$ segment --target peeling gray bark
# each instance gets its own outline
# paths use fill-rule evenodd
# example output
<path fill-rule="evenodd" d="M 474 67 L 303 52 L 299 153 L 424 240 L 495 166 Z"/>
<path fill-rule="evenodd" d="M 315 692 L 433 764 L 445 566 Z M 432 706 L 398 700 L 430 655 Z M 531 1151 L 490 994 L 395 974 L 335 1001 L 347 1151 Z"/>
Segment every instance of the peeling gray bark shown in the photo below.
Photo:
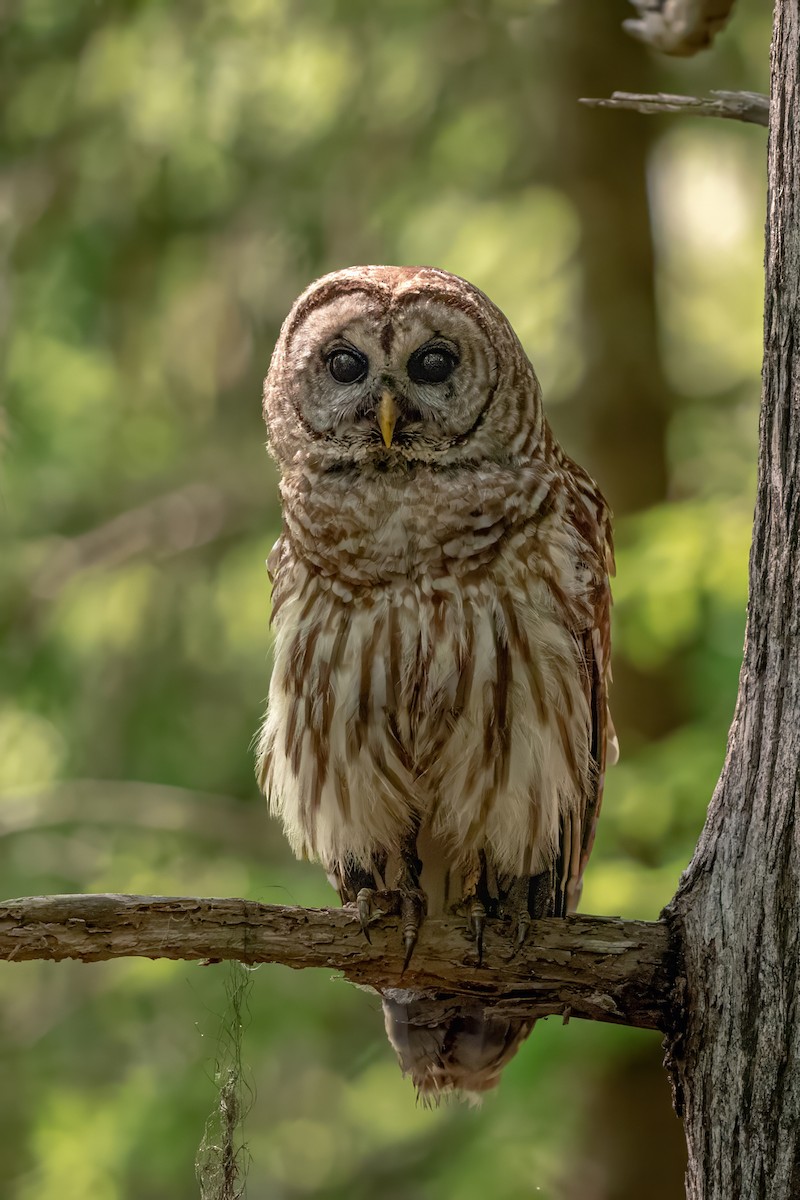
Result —
<path fill-rule="evenodd" d="M 690 1200 L 796 1200 L 800 1193 L 800 829 L 798 825 L 800 742 L 800 148 L 800 13 L 796 0 L 776 0 L 773 40 L 766 265 L 765 342 L 757 504 L 750 567 L 750 602 L 739 694 L 725 763 L 694 858 L 666 915 L 684 950 L 686 1023 L 671 1036 L 669 1060 L 674 1075 L 676 1103 L 684 1118 L 689 1154 L 687 1193 Z"/>
<path fill-rule="evenodd" d="M 578 102 L 588 107 L 638 111 L 645 114 L 674 113 L 685 115 L 730 119 L 765 126 L 769 125 L 769 97 L 758 93 L 742 91 L 717 91 L 711 91 L 710 97 L 697 97 L 665 93 L 645 94 L 615 91 L 610 98 L 582 98 Z"/>
<path fill-rule="evenodd" d="M 323 967 L 342 971 L 347 980 L 379 990 L 400 987 L 436 996 L 446 1010 L 476 997 L 507 1015 L 578 1017 L 664 1030 L 674 1019 L 669 1012 L 675 968 L 666 924 L 596 917 L 575 917 L 534 922 L 525 946 L 517 953 L 504 925 L 494 921 L 487 930 L 483 966 L 476 965 L 473 942 L 461 921 L 428 920 L 424 924 L 409 968 L 402 974 L 403 946 L 398 920 L 383 918 L 371 930 L 372 944 L 367 944 L 353 911 L 265 905 L 246 900 L 110 895 L 34 896 L 0 904 L 0 959 L 15 961 L 73 958 L 88 962 L 131 956 L 195 960 L 233 959 L 248 963 L 277 962 L 294 968 Z"/>

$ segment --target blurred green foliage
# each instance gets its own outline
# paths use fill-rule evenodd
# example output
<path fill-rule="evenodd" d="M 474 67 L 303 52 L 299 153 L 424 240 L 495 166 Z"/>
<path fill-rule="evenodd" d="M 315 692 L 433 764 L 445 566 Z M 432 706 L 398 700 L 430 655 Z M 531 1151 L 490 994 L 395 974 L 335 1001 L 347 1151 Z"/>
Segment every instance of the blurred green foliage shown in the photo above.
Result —
<path fill-rule="evenodd" d="M 0 873 L 6 895 L 95 890 L 217 895 L 324 905 L 332 898 L 320 869 L 294 863 L 256 793 L 249 745 L 267 695 L 270 603 L 263 563 L 279 528 L 275 473 L 264 453 L 258 393 L 277 328 L 297 292 L 316 274 L 357 261 L 431 262 L 470 277 L 506 310 L 537 366 L 557 431 L 585 379 L 584 338 L 603 335 L 576 322 L 587 247 L 560 163 L 553 111 L 589 86 L 563 73 L 565 21 L 580 21 L 580 6 L 549 0 L 191 0 L 29 0 L 0 9 L 0 332 L 3 353 L 0 626 Z M 653 741 L 631 719 L 620 721 L 623 762 L 612 772 L 583 908 L 655 918 L 689 859 L 721 763 L 740 661 L 756 443 L 763 209 L 763 133 L 750 127 L 655 120 L 647 173 L 654 232 L 661 363 L 674 397 L 666 428 L 670 491 L 659 506 L 620 519 L 615 619 L 623 715 L 627 670 L 678 681 L 680 715 Z M 284 1198 L 617 1196 L 573 1167 L 592 1123 L 590 1100 L 607 1072 L 648 1039 L 623 1029 L 541 1024 L 484 1110 L 419 1110 L 384 1041 L 378 1001 L 322 974 L 264 967 L 253 973 L 243 1053 L 254 1101 L 245 1131 L 252 1158 L 248 1196 Z M 192 1162 L 214 1097 L 227 968 L 129 960 L 105 965 L 23 963 L 0 970 L 0 1193 L 9 1200 L 179 1200 L 197 1195 Z M 687 64 L 645 64 L 666 91 L 764 86 L 769 27 L 763 6 L 743 0 L 712 54 Z M 575 128 L 600 139 L 619 117 L 574 109 Z M 626 8 L 609 2 L 610 55 Z"/>

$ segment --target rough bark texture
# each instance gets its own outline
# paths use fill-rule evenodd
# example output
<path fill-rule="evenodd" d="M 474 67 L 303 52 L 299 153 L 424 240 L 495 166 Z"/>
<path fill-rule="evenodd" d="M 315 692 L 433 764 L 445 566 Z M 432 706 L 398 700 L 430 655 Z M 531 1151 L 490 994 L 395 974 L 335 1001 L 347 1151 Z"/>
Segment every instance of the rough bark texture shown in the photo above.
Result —
<path fill-rule="evenodd" d="M 800 1194 L 800 1017 L 798 989 L 800 962 L 800 837 L 798 830 L 798 764 L 800 760 L 800 372 L 800 160 L 799 99 L 800 13 L 796 0 L 777 0 L 773 41 L 766 272 L 765 347 L 757 504 L 750 570 L 750 603 L 740 690 L 724 768 L 696 854 L 668 914 L 685 952 L 686 1023 L 670 1046 L 678 1106 L 683 1111 L 689 1152 L 687 1194 L 690 1200 L 795 1200 Z"/>
<path fill-rule="evenodd" d="M 467 996 L 485 998 L 507 1013 L 572 1016 L 649 1028 L 665 1028 L 673 1019 L 669 1011 L 675 967 L 666 924 L 591 917 L 536 921 L 525 946 L 516 953 L 503 925 L 492 923 L 486 933 L 484 965 L 479 967 L 463 922 L 432 920 L 425 922 L 409 968 L 402 974 L 403 944 L 397 919 L 380 920 L 371 930 L 372 944 L 366 942 L 353 911 L 262 905 L 248 900 L 104 895 L 49 896 L 12 900 L 0 905 L 0 958 L 10 961 L 75 958 L 88 962 L 128 956 L 207 960 L 234 959 L 248 963 L 277 962 L 296 968 L 323 967 L 341 970 L 348 980 L 378 989 L 404 987 L 435 992 L 446 1006 Z"/>

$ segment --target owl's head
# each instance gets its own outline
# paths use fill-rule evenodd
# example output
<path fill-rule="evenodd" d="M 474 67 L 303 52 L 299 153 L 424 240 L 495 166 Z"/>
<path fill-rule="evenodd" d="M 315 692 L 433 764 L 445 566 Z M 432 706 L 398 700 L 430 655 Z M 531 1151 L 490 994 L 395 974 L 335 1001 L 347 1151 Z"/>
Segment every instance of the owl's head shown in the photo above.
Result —
<path fill-rule="evenodd" d="M 432 267 L 351 267 L 318 279 L 298 298 L 282 328 L 265 383 L 264 408 L 272 450 L 282 467 L 309 459 L 325 470 L 373 461 L 382 468 L 417 462 L 448 465 L 489 460 L 508 463 L 530 454 L 541 434 L 542 420 L 539 387 L 534 372 L 505 316 L 480 290 L 458 277 Z"/>

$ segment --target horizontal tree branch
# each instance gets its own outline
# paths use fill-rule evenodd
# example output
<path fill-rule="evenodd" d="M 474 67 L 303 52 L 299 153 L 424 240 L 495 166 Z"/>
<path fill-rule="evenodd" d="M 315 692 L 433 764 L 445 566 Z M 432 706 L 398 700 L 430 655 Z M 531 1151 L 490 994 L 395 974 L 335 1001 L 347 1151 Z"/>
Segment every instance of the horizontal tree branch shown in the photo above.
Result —
<path fill-rule="evenodd" d="M 464 923 L 455 919 L 425 921 L 409 969 L 402 973 L 402 940 L 397 919 L 381 917 L 371 929 L 371 945 L 366 942 L 353 911 L 266 905 L 241 899 L 209 899 L 97 894 L 21 898 L 0 904 L 0 958 L 11 961 L 79 959 L 88 962 L 131 956 L 191 960 L 238 960 L 249 964 L 275 962 L 295 968 L 318 967 L 339 970 L 352 982 L 382 990 L 403 988 L 438 998 L 444 1007 L 475 998 L 504 1013 L 539 1017 L 556 1014 L 664 1030 L 671 1026 L 678 971 L 667 924 L 584 916 L 534 921 L 525 945 L 516 952 L 506 924 L 491 921 L 486 933 L 483 965 L 479 966 Z"/>
<path fill-rule="evenodd" d="M 114 569 L 139 558 L 159 561 L 204 545 L 237 527 L 247 512 L 246 498 L 233 490 L 226 491 L 206 483 L 194 482 L 175 490 L 152 498 L 144 504 L 121 513 L 82 533 L 70 538 L 50 539 L 41 563 L 28 582 L 33 598 L 50 600 L 57 596 L 74 576 L 86 571 Z"/>
<path fill-rule="evenodd" d="M 100 780 L 77 778 L 52 782 L 46 786 L 21 788 L 17 791 L 0 791 L 0 840 L 31 832 L 61 831 L 75 825 L 112 827 L 137 830 L 157 837 L 166 833 L 199 842 L 212 842 L 218 851 L 263 860 L 265 848 L 273 837 L 277 843 L 280 834 L 276 827 L 264 823 L 262 806 L 244 804 L 235 796 L 202 792 L 172 785 L 133 780 Z"/>
<path fill-rule="evenodd" d="M 739 91 L 712 91 L 709 97 L 704 98 L 664 93 L 642 94 L 615 91 L 610 98 L 581 98 L 578 103 L 591 107 L 630 110 L 647 114 L 674 113 L 697 116 L 737 120 L 767 127 L 769 122 L 769 97 L 759 93 Z"/>

